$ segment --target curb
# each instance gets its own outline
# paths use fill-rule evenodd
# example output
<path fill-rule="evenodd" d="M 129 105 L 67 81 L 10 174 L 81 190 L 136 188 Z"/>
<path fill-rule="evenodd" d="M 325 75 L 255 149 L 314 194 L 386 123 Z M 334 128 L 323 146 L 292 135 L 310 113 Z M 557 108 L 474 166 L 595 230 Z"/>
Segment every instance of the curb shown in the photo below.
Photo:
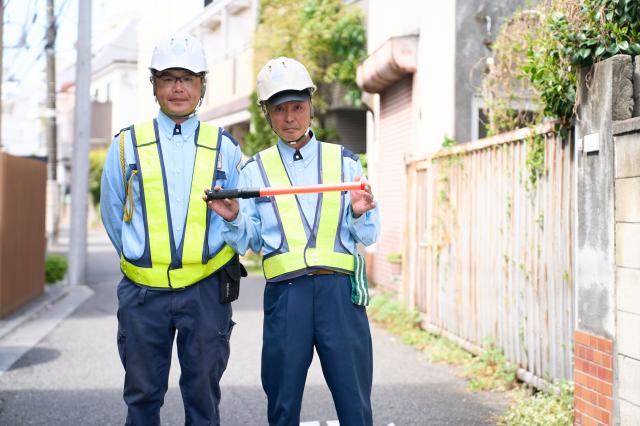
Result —
<path fill-rule="evenodd" d="M 24 323 L 34 318 L 41 313 L 44 309 L 57 302 L 68 294 L 69 290 L 69 286 L 61 283 L 46 286 L 43 294 L 33 301 L 20 308 L 15 312 L 9 315 L 6 319 L 0 320 L 0 339 L 2 339 L 7 335 Z"/>

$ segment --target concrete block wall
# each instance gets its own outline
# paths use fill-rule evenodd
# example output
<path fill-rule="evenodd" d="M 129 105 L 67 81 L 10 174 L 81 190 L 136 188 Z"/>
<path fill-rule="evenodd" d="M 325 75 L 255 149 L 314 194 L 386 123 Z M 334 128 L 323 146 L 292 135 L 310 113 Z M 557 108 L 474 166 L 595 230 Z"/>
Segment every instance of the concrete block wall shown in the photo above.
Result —
<path fill-rule="evenodd" d="M 636 117 L 639 85 L 637 61 L 627 55 L 618 55 L 581 72 L 578 90 L 580 102 L 576 130 L 577 146 L 582 147 L 576 154 L 577 165 L 576 224 L 576 330 L 574 334 L 575 417 L 577 425 L 638 425 L 640 409 L 640 341 L 637 336 L 640 325 L 640 252 L 637 243 L 640 239 L 640 118 Z"/>
<path fill-rule="evenodd" d="M 633 118 L 614 125 L 615 165 L 616 279 L 616 334 L 617 352 L 616 361 L 617 391 L 620 425 L 635 425 L 640 421 L 640 341 L 638 334 L 640 328 L 640 247 L 638 243 L 640 239 L 640 118 Z"/>

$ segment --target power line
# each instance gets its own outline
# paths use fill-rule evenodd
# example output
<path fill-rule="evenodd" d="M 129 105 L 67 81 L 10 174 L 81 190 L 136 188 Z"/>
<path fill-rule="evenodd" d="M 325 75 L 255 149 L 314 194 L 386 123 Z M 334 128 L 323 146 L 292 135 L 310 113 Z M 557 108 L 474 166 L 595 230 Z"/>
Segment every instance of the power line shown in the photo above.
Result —
<path fill-rule="evenodd" d="M 26 61 L 14 61 L 14 65 L 11 70 L 7 73 L 8 77 L 6 78 L 9 80 L 14 80 L 16 76 L 21 71 L 25 69 L 29 70 L 33 70 L 35 65 L 42 56 L 43 51 L 46 44 L 46 39 L 41 40 L 36 49 L 30 49 L 25 52 L 31 51 L 35 53 L 35 57 L 31 56 L 31 59 L 27 59 Z"/>
<path fill-rule="evenodd" d="M 27 70 L 33 70 L 35 65 L 42 57 L 42 53 L 47 43 L 47 35 L 45 31 L 41 41 L 35 46 L 35 50 L 25 44 L 17 52 L 14 57 L 12 68 L 6 73 L 7 77 L 6 80 L 11 80 L 16 78 L 20 71 Z M 31 29 L 36 22 L 38 14 L 36 12 L 28 27 L 27 26 L 28 16 L 38 0 L 30 0 L 28 5 L 27 16 L 25 20 L 25 26 L 23 26 L 23 38 L 26 40 L 25 34 L 31 31 Z M 58 27 L 58 23 L 68 3 L 68 0 L 64 0 L 60 7 L 59 7 L 54 19 L 56 30 Z M 19 55 L 23 52 L 28 52 L 33 51 L 37 52 L 36 56 L 29 60 L 23 61 L 19 61 L 17 57 Z M 42 28 L 46 30 L 46 25 Z M 30 75 L 29 71 L 26 75 Z"/>
<path fill-rule="evenodd" d="M 68 0 L 63 0 L 63 2 L 58 11 L 55 15 L 54 21 L 57 27 L 58 21 L 62 15 L 67 4 L 68 4 Z M 78 0 L 80 1 L 82 0 Z"/>
<path fill-rule="evenodd" d="M 7 71 L 8 79 L 14 79 L 18 69 L 24 62 L 19 60 L 24 54 L 28 54 L 32 49 L 27 43 L 28 35 L 37 21 L 37 13 L 34 14 L 30 23 L 29 21 L 29 17 L 38 0 L 29 0 L 25 14 L 25 17 L 21 32 L 20 39 L 16 45 L 17 49 L 15 52 L 11 61 L 13 66 Z M 28 66 L 32 67 L 35 61 L 28 61 Z"/>

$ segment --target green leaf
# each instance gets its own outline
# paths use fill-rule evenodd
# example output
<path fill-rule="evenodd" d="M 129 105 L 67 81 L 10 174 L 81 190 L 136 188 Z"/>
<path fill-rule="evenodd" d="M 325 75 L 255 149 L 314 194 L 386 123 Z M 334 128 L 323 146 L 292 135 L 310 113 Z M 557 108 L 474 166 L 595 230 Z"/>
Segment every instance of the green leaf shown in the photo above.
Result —
<path fill-rule="evenodd" d="M 605 51 L 606 50 L 604 46 L 601 45 L 600 47 L 599 45 L 595 52 L 595 57 L 601 57 Z"/>

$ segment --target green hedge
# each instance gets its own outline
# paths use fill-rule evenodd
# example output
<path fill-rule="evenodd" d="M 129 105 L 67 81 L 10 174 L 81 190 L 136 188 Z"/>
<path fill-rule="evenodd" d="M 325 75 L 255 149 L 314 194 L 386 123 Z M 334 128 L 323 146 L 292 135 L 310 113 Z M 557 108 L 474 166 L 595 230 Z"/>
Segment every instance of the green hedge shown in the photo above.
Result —
<path fill-rule="evenodd" d="M 67 271 L 68 265 L 67 259 L 65 256 L 54 254 L 47 256 L 45 260 L 45 283 L 55 283 L 63 279 Z"/>

